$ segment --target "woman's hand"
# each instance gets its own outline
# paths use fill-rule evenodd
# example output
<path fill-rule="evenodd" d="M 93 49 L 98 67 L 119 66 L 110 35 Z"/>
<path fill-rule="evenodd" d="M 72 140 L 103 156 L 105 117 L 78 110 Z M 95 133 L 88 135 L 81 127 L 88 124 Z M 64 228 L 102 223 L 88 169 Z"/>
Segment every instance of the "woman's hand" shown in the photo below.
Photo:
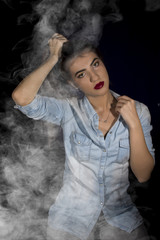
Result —
<path fill-rule="evenodd" d="M 116 105 L 115 111 L 119 113 L 123 118 L 127 124 L 130 129 L 132 128 L 139 127 L 140 123 L 140 121 L 136 110 L 135 101 L 127 96 L 121 96 L 119 97 L 118 97 L 117 101 L 118 101 Z"/>
<path fill-rule="evenodd" d="M 57 60 L 60 58 L 62 49 L 64 43 L 68 41 L 63 35 L 56 33 L 52 36 L 53 37 L 49 39 L 48 44 L 49 42 L 49 46 L 50 54 L 49 59 L 55 58 L 56 56 Z"/>

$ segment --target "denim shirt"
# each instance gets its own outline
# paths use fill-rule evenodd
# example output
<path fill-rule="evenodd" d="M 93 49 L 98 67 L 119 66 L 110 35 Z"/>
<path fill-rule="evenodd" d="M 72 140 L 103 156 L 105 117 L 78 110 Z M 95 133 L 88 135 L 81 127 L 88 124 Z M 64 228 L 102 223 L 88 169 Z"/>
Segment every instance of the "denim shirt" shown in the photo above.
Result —
<path fill-rule="evenodd" d="M 107 222 L 112 225 L 128 232 L 130 232 L 142 223 L 142 218 L 127 192 L 127 189 L 129 185 L 128 172 L 130 152 L 129 131 L 126 123 L 120 115 L 115 123 L 109 131 L 105 139 L 102 132 L 98 128 L 99 118 L 96 112 L 85 95 L 83 98 L 74 98 L 58 99 L 37 95 L 29 105 L 22 107 L 16 104 L 15 108 L 17 108 L 29 117 L 37 120 L 42 119 L 61 126 L 63 130 L 65 153 L 65 168 L 64 172 L 63 185 L 58 195 L 54 204 L 50 207 L 48 221 L 50 227 L 66 231 L 82 239 L 87 239 L 96 222 L 102 210 Z M 151 154 L 154 158 L 154 151 L 150 132 L 152 128 L 150 124 L 150 114 L 148 108 L 142 103 L 135 101 L 138 115 L 140 119 L 144 134 L 146 143 Z M 119 95 L 112 91 L 112 94 L 116 99 Z"/>

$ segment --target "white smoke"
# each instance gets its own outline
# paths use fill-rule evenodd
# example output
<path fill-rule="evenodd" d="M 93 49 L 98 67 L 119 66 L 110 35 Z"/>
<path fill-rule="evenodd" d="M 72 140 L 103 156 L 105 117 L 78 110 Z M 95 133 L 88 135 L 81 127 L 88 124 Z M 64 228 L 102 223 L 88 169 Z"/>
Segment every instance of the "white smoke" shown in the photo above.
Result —
<path fill-rule="evenodd" d="M 62 133 L 59 127 L 40 121 L 35 121 L 28 119 L 18 111 L 13 109 L 13 103 L 10 99 L 6 98 L 5 112 L 0 112 L 0 120 L 2 132 L 0 137 L 1 145 L 0 152 L 1 156 L 0 165 L 0 171 L 1 175 L 0 182 L 0 240 L 45 240 L 48 212 L 49 208 L 54 201 L 62 183 L 64 164 L 64 151 Z M 101 0 L 97 1 L 91 0 L 76 0 L 72 1 L 68 0 L 44 0 L 33 4 L 33 14 L 29 15 L 20 16 L 16 23 L 21 24 L 26 20 L 32 22 L 36 15 L 40 19 L 33 28 L 32 41 L 30 42 L 31 50 L 26 53 L 22 54 L 22 62 L 25 66 L 21 74 L 25 76 L 47 58 L 49 53 L 48 46 L 48 40 L 55 32 L 59 32 L 70 39 L 83 37 L 86 41 L 90 41 L 97 45 L 101 36 L 103 27 L 103 22 L 118 21 L 122 19 L 116 4 L 117 0 Z M 65 86 L 57 80 L 58 72 L 52 71 L 45 81 L 41 90 L 41 94 L 58 98 L 73 94 L 74 90 L 69 86 Z M 146 10 L 151 11 L 159 9 L 160 5 L 159 1 L 146 0 Z M 14 1 L 10 0 L 1 0 L 11 7 L 14 8 Z"/>
<path fill-rule="evenodd" d="M 160 9 L 160 1 L 158 0 L 146 0 L 146 10 L 149 11 L 155 11 Z"/>
<path fill-rule="evenodd" d="M 11 102 L 7 103 L 5 112 L 1 114 L 0 120 L 2 133 L 0 139 L 1 143 L 0 152 L 0 170 L 1 174 L 0 183 L 0 239 L 3 240 L 28 240 L 26 239 L 42 240 L 46 239 L 46 234 L 47 220 L 49 207 L 53 204 L 62 183 L 64 164 L 64 149 L 62 140 L 62 136 L 60 128 L 54 126 L 40 121 L 33 121 L 27 118 L 17 111 L 13 111 Z"/>

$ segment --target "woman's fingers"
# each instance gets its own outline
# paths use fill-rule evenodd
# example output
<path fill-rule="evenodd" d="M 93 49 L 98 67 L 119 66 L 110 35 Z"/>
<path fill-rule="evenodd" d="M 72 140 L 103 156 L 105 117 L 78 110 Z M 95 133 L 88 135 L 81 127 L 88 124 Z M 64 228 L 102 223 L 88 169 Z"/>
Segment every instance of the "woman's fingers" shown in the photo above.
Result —
<path fill-rule="evenodd" d="M 117 104 L 126 104 L 130 102 L 129 100 L 119 99 L 117 102 Z"/>
<path fill-rule="evenodd" d="M 129 127 L 133 126 L 135 123 L 139 122 L 138 114 L 137 114 L 135 101 L 132 99 L 126 96 L 121 96 L 117 98 L 117 103 L 115 109 L 115 111 L 119 113 L 123 118 L 125 120 Z"/>
<path fill-rule="evenodd" d="M 55 36 L 50 39 L 49 39 L 48 43 L 51 49 L 52 48 L 58 49 L 62 47 L 64 43 L 68 41 L 66 38 L 58 35 Z"/>
<path fill-rule="evenodd" d="M 66 39 L 63 35 L 56 33 L 49 39 L 48 44 L 49 42 L 50 52 L 50 56 L 58 55 L 56 56 L 60 57 L 62 48 L 64 43 L 68 41 L 67 38 Z"/>
<path fill-rule="evenodd" d="M 133 99 L 125 95 L 121 95 L 123 96 L 120 96 L 116 99 L 118 100 L 122 100 L 120 99 L 127 100 L 133 100 Z"/>
<path fill-rule="evenodd" d="M 130 106 L 134 107 L 135 103 L 133 99 L 132 99 L 127 96 L 121 96 L 119 97 L 118 97 L 116 106 L 118 107 L 122 107 L 125 106 L 132 107 Z"/>
<path fill-rule="evenodd" d="M 116 106 L 115 111 L 117 111 L 117 112 L 122 114 L 124 110 L 125 111 L 129 111 L 128 110 L 133 108 L 134 102 L 134 100 L 126 96 L 121 96 L 119 97 L 118 97 Z"/>
<path fill-rule="evenodd" d="M 63 40 L 61 41 L 65 40 L 63 41 L 68 41 L 67 38 L 66 39 L 63 35 L 57 33 L 53 34 L 53 35 L 49 40 L 48 42 L 53 41 L 54 39 Z"/>

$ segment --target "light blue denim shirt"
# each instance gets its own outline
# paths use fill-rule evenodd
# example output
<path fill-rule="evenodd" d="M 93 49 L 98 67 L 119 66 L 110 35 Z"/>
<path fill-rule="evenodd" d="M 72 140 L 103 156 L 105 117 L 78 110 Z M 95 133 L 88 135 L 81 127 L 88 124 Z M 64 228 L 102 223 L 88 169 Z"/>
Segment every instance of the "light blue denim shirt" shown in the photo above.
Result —
<path fill-rule="evenodd" d="M 102 209 L 106 220 L 110 224 L 126 231 L 130 232 L 142 223 L 142 218 L 127 192 L 127 189 L 129 185 L 128 172 L 130 152 L 129 131 L 127 125 L 120 115 L 117 120 L 108 133 L 105 139 L 102 132 L 98 128 L 99 117 L 94 109 L 86 97 L 80 98 L 69 98 L 62 100 L 58 100 L 54 98 L 44 97 L 37 95 L 35 99 L 28 105 L 23 107 L 16 105 L 17 108 L 29 117 L 36 120 L 40 119 L 48 121 L 61 126 L 63 130 L 65 153 L 66 157 L 63 184 L 55 202 L 50 208 L 48 222 L 49 226 L 58 229 L 66 231 L 82 239 L 86 239 L 97 221 Z M 136 107 L 142 125 L 147 147 L 154 158 L 154 151 L 150 132 L 152 128 L 150 124 L 150 114 L 148 108 L 140 102 L 136 101 Z M 117 98 L 119 95 L 112 91 L 110 92 Z"/>

